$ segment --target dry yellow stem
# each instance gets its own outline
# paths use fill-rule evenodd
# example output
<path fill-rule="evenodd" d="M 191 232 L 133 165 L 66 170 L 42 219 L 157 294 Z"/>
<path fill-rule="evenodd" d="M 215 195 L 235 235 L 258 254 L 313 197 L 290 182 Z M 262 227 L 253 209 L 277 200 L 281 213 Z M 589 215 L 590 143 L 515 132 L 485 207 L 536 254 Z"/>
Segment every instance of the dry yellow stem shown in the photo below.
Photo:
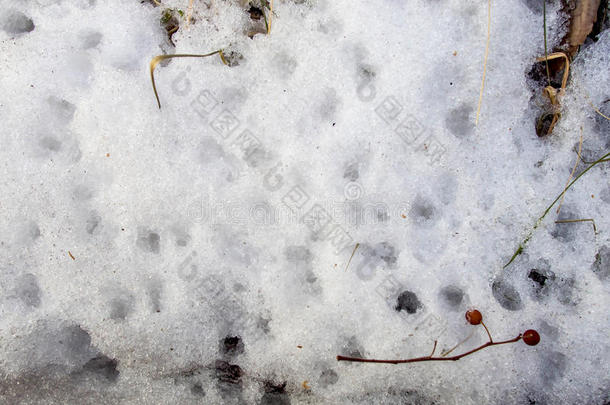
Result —
<path fill-rule="evenodd" d="M 488 0 L 488 12 L 487 29 L 487 33 L 485 53 L 484 60 L 483 73 L 480 91 L 477 110 L 475 124 L 475 126 L 478 125 L 479 118 L 484 88 L 487 62 L 489 50 L 490 35 L 491 17 L 491 0 Z"/>
<path fill-rule="evenodd" d="M 555 88 L 551 86 L 546 86 L 543 91 L 547 96 L 550 100 L 552 105 L 558 105 L 557 94 L 557 92 Z"/>
<path fill-rule="evenodd" d="M 193 4 L 194 0 L 189 0 L 189 3 L 187 9 L 187 13 L 186 24 L 187 28 L 189 26 L 193 11 Z"/>
<path fill-rule="evenodd" d="M 557 112 L 553 114 L 553 118 L 551 124 L 549 125 L 548 134 L 551 134 L 553 130 L 559 119 L 560 115 L 561 114 Z"/>
<path fill-rule="evenodd" d="M 160 110 L 161 106 L 158 94 L 156 87 L 154 75 L 154 70 L 159 63 L 164 60 L 173 58 L 184 57 L 192 57 L 199 58 L 211 56 L 215 54 L 220 53 L 224 64 L 224 58 L 222 58 L 222 50 L 218 50 L 207 54 L 183 54 L 161 55 L 155 56 L 150 63 L 150 73 L 153 90 Z"/>
<path fill-rule="evenodd" d="M 273 10 L 273 0 L 270 0 L 270 8 L 268 21 L 267 28 L 267 34 L 269 34 L 271 29 L 272 18 Z"/>
<path fill-rule="evenodd" d="M 592 102 L 588 93 L 586 90 L 584 90 L 585 96 L 590 105 L 594 110 L 594 111 L 602 117 L 610 121 L 610 118 L 602 113 Z M 608 101 L 607 99 L 606 102 Z"/>
<path fill-rule="evenodd" d="M 561 87 L 559 95 L 562 95 L 565 88 L 567 84 L 567 80 L 569 75 L 570 64 L 568 56 L 562 52 L 557 52 L 550 54 L 545 57 L 543 56 L 536 59 L 539 63 L 546 60 L 551 60 L 559 58 L 564 58 L 566 65 L 564 70 L 564 74 L 563 74 Z"/>
<path fill-rule="evenodd" d="M 577 154 L 578 156 L 565 187 L 560 199 L 558 209 L 557 207 L 556 213 L 559 214 L 565 195 L 567 188 L 571 181 L 578 165 L 580 161 L 580 159 L 582 148 L 583 138 L 582 131 L 582 127 L 580 128 L 581 132 L 579 144 L 579 149 Z"/>
<path fill-rule="evenodd" d="M 609 120 L 610 122 L 610 118 L 602 113 L 592 102 L 589 102 L 591 106 L 595 111 L 598 114 L 607 120 Z"/>
<path fill-rule="evenodd" d="M 219 55 L 223 64 L 229 66 L 229 64 L 224 55 L 223 51 L 221 50 L 219 53 Z"/>
<path fill-rule="evenodd" d="M 536 61 L 541 62 L 561 58 L 565 58 L 565 67 L 562 79 L 561 87 L 558 93 L 557 93 L 556 89 L 549 85 L 543 91 L 545 95 L 549 97 L 552 105 L 558 108 L 560 104 L 559 102 L 560 97 L 564 94 L 569 74 L 570 64 L 568 56 L 562 52 L 556 52 L 551 54 L 537 58 Z M 560 113 L 557 111 L 554 112 L 552 121 L 546 134 L 551 134 L 554 128 L 560 117 Z"/>
<path fill-rule="evenodd" d="M 452 352 L 458 347 L 464 343 L 472 337 L 475 332 L 474 329 L 466 338 L 459 342 L 452 348 L 445 352 L 441 353 L 441 357 L 445 357 Z"/>

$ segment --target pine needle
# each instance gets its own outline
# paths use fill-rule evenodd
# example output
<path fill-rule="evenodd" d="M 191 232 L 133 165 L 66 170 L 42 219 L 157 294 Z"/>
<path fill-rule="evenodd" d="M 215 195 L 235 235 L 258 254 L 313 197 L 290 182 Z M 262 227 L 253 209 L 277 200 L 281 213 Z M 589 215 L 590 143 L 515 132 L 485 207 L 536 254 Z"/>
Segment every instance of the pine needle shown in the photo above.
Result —
<path fill-rule="evenodd" d="M 596 225 L 594 219 L 590 218 L 585 218 L 587 219 L 571 219 L 559 220 L 555 221 L 556 224 L 565 223 L 571 223 L 588 222 L 592 222 L 593 226 L 594 233 L 598 234 L 597 233 L 597 230 Z"/>
<path fill-rule="evenodd" d="M 211 56 L 215 54 L 220 54 L 224 64 L 224 59 L 222 55 L 222 50 L 218 50 L 207 54 L 183 54 L 161 55 L 155 56 L 150 63 L 150 73 L 153 90 L 160 110 L 161 106 L 160 101 L 157 91 L 154 75 L 154 71 L 157 65 L 162 61 L 168 59 L 182 57 L 188 57 L 201 58 Z"/>
<path fill-rule="evenodd" d="M 345 272 L 347 270 L 356 252 L 359 247 L 359 243 L 356 243 L 355 247 L 346 266 L 345 268 Z"/>
<path fill-rule="evenodd" d="M 478 125 L 479 118 L 482 101 L 483 94 L 485 82 L 487 62 L 489 50 L 490 37 L 491 17 L 491 0 L 488 0 L 488 10 L 487 31 L 487 35 L 484 62 L 482 79 L 479 97 L 477 111 L 476 115 L 475 126 Z"/>

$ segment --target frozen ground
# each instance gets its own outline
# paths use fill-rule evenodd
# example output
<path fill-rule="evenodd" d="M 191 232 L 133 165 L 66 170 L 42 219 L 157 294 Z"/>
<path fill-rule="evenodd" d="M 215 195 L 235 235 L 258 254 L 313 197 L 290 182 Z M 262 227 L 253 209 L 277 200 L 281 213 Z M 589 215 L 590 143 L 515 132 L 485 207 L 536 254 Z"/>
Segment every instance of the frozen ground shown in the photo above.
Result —
<path fill-rule="evenodd" d="M 583 158 L 593 160 L 610 148 L 610 123 L 595 113 L 589 102 L 610 113 L 609 30 L 587 45 L 574 62 L 560 121 L 550 138 L 535 136 L 536 111 L 526 74 L 543 51 L 542 3 L 531 0 L 493 1 L 489 61 L 479 124 L 474 125 L 483 66 L 487 20 L 486 0 L 276 1 L 270 35 L 246 35 L 255 22 L 237 0 L 194 0 L 194 21 L 173 34 L 174 50 L 159 22 L 163 8 L 135 0 L 0 0 L 0 185 L 0 403 L 141 404 L 310 404 L 327 403 L 392 404 L 602 404 L 610 402 L 609 308 L 610 238 L 608 163 L 590 170 L 566 195 L 560 215 L 564 219 L 594 218 L 598 234 L 589 222 L 557 225 L 553 208 L 520 256 L 506 270 L 502 268 L 547 206 L 564 187 L 577 157 L 573 150 L 583 132 Z M 511 339 L 530 327 L 539 330 L 542 342 L 533 348 L 521 342 L 488 348 L 456 362 L 385 365 L 336 362 L 337 354 L 383 358 L 404 358 L 428 355 L 436 338 L 439 353 L 477 331 L 457 352 L 485 343 L 485 330 L 466 324 L 464 311 L 478 307 L 495 339 Z M 173 60 L 155 71 L 162 109 L 156 107 L 147 64 L 158 53 L 204 53 L 223 48 L 233 67 L 224 66 L 218 57 Z M 561 37 L 557 1 L 548 6 L 549 39 Z M 164 5 L 186 11 L 188 0 L 171 1 Z"/>

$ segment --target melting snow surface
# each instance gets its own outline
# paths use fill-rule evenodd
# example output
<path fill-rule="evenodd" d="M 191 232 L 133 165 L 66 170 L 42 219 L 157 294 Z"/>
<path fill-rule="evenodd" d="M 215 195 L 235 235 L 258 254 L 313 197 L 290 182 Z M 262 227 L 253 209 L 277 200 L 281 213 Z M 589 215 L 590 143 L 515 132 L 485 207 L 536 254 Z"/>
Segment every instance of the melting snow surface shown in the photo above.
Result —
<path fill-rule="evenodd" d="M 196 0 L 191 23 L 186 27 L 187 0 L 163 2 L 130 0 L 0 0 L 0 403 L 157 404 L 528 404 L 605 404 L 609 399 L 610 188 L 607 162 L 590 170 L 566 194 L 559 215 L 554 207 L 534 232 L 524 251 L 508 268 L 502 269 L 551 201 L 564 189 L 575 162 L 581 133 L 583 160 L 593 161 L 610 148 L 610 123 L 594 111 L 592 104 L 610 116 L 609 30 L 585 46 L 573 63 L 559 123 L 550 137 L 539 138 L 533 130 L 538 111 L 527 72 L 544 52 L 542 2 L 519 0 L 492 2 L 490 51 L 479 123 L 475 126 L 487 30 L 486 0 L 275 1 L 270 34 L 247 35 L 263 22 L 252 19 L 247 6 L 236 0 Z M 457 361 L 392 365 L 337 362 L 336 355 L 389 359 L 427 356 L 437 339 L 436 356 L 470 336 L 453 354 L 467 351 L 488 341 L 483 328 L 466 323 L 464 312 L 477 307 L 495 340 L 510 339 L 533 327 L 542 335 L 535 348 L 521 342 L 491 347 Z M 147 71 L 151 57 L 164 53 L 207 53 L 223 48 L 229 67 L 216 55 L 204 59 L 176 58 L 157 66 L 156 81 L 162 108 L 158 110 Z M 557 0 L 546 7 L 551 48 L 562 34 Z M 165 8 L 175 8 L 181 27 L 170 43 L 159 21 Z M 555 223 L 558 219 L 584 219 L 593 222 Z M 580 162 L 575 176 L 588 166 Z"/>

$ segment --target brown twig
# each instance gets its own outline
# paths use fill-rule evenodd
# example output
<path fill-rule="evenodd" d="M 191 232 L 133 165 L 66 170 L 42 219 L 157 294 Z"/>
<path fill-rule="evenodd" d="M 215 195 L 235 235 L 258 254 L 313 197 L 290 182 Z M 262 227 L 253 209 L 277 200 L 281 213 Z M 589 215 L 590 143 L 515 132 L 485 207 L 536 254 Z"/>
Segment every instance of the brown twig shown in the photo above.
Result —
<path fill-rule="evenodd" d="M 493 343 L 493 340 L 489 331 L 485 324 L 481 321 L 482 326 L 485 328 L 485 332 L 486 331 L 489 338 L 489 342 Z"/>
<path fill-rule="evenodd" d="M 406 359 L 388 360 L 372 359 L 344 356 L 340 355 L 336 356 L 337 361 L 363 362 L 372 363 L 398 364 L 428 361 L 456 361 L 464 357 L 490 346 L 498 345 L 517 342 L 522 339 L 527 345 L 534 346 L 539 343 L 540 337 L 537 331 L 530 329 L 512 339 L 498 342 L 494 342 L 489 331 L 483 322 L 482 314 L 477 309 L 470 309 L 465 314 L 465 319 L 472 325 L 477 325 L 482 324 L 486 331 L 489 338 L 489 341 L 482 345 L 459 355 L 448 357 L 445 356 L 452 351 L 463 342 L 458 343 L 454 348 L 438 357 L 433 357 L 438 343 L 435 339 L 431 355 Z"/>
<path fill-rule="evenodd" d="M 520 333 L 517 337 L 505 341 L 495 342 L 490 341 L 476 348 L 462 354 L 450 357 L 432 357 L 432 355 L 428 356 L 397 360 L 389 360 L 369 359 L 343 356 L 339 355 L 336 357 L 338 361 L 365 362 L 370 363 L 375 363 L 396 364 L 411 363 L 429 361 L 455 361 L 488 347 L 498 345 L 517 342 L 523 337 Z"/>
<path fill-rule="evenodd" d="M 430 357 L 434 355 L 435 350 L 437 346 L 437 340 L 435 340 L 434 343 L 433 349 L 430 355 Z"/>

